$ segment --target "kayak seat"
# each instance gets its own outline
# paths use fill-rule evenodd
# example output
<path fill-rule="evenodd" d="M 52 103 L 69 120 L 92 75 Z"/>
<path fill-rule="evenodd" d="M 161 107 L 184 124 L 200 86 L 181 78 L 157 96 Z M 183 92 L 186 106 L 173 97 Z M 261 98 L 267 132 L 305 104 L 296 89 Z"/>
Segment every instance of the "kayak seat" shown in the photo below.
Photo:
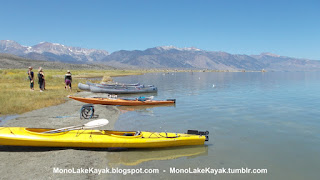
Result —
<path fill-rule="evenodd" d="M 140 131 L 136 131 L 135 134 L 131 133 L 124 133 L 123 136 L 138 136 L 142 133 Z"/>
<path fill-rule="evenodd" d="M 124 133 L 123 136 L 135 136 L 131 133 Z"/>
<path fill-rule="evenodd" d="M 135 136 L 139 136 L 141 133 L 141 131 L 135 131 L 137 132 L 133 135 Z"/>

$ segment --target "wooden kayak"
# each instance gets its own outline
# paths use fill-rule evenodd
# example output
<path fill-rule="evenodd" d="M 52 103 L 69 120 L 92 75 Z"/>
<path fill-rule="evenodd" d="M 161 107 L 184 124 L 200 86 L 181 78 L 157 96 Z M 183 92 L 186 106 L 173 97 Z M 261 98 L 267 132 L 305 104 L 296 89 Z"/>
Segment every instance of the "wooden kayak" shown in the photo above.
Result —
<path fill-rule="evenodd" d="M 132 106 L 151 105 L 158 105 L 171 104 L 175 104 L 176 100 L 175 99 L 161 100 L 163 101 L 157 100 L 152 100 L 140 101 L 137 99 L 123 99 L 117 98 L 119 99 L 107 98 L 95 97 L 91 98 L 87 98 L 71 96 L 67 96 L 70 98 L 81 102 L 93 104 L 110 105 L 117 105 Z"/>
<path fill-rule="evenodd" d="M 188 134 L 178 133 L 154 132 L 136 131 L 121 131 L 99 130 L 72 130 L 63 132 L 49 133 L 43 133 L 53 129 L 30 128 L 22 127 L 0 127 L 0 145 L 13 146 L 26 146 L 49 147 L 73 147 L 96 148 L 110 148 L 114 147 L 121 148 L 154 148 L 178 146 L 199 145 L 203 145 L 208 139 L 208 132 L 204 132 L 191 130 Z"/>

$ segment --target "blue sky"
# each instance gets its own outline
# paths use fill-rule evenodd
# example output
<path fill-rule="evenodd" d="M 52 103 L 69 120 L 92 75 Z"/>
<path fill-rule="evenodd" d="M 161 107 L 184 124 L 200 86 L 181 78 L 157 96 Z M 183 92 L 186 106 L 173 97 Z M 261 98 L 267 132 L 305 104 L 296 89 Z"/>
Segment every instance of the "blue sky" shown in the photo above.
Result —
<path fill-rule="evenodd" d="M 23 45 L 31 46 L 43 41 L 58 43 L 70 46 L 99 49 L 103 49 L 112 52 L 119 50 L 142 50 L 152 47 L 170 45 L 181 47 L 195 47 L 210 51 L 223 51 L 234 54 L 259 54 L 264 51 L 286 56 L 314 59 L 320 60 L 320 0 L 313 0 L 289 1 L 281 0 L 192 0 L 129 0 L 125 1 L 119 0 L 110 1 L 88 0 L 38 0 L 19 1 L 13 0 L 0 0 L 0 40 L 13 40 Z"/>

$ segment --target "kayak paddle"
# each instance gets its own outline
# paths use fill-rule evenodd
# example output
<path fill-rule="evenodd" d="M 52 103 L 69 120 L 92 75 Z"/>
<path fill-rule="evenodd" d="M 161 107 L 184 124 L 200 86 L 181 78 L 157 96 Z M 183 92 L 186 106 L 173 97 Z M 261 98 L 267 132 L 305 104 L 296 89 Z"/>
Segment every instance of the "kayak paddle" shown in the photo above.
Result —
<path fill-rule="evenodd" d="M 91 129 L 98 127 L 104 126 L 108 124 L 110 122 L 106 119 L 97 119 L 99 120 L 94 120 L 82 125 L 66 127 L 43 132 L 44 133 L 57 133 L 69 131 L 74 130 Z"/>

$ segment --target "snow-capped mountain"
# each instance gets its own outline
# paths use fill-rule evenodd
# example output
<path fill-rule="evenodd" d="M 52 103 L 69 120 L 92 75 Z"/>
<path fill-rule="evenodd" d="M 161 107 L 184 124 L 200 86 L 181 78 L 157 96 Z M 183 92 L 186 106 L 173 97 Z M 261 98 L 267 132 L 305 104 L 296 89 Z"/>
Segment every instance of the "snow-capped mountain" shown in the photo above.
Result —
<path fill-rule="evenodd" d="M 170 45 L 172 46 L 159 46 L 155 48 L 158 50 L 171 50 L 186 51 L 200 51 L 202 50 L 194 47 L 188 47 L 180 48 Z"/>
<path fill-rule="evenodd" d="M 55 43 L 43 42 L 33 46 L 23 46 L 14 41 L 8 40 L 2 40 L 0 43 L 0 53 L 6 53 L 37 60 L 57 61 L 66 63 L 81 64 L 87 64 L 91 63 L 102 64 L 119 68 L 135 68 L 139 69 L 150 68 L 169 68 L 192 69 L 234 70 L 263 70 L 261 69 L 279 71 L 320 71 L 320 61 L 315 60 L 301 59 L 277 55 L 270 53 L 262 53 L 258 55 L 232 54 L 218 51 L 207 51 L 192 47 L 181 48 L 173 46 L 160 46 L 143 50 L 135 50 L 131 51 L 123 50 L 117 51 L 110 54 L 106 51 L 102 50 L 88 49 L 77 47 L 66 46 L 61 44 Z"/>
<path fill-rule="evenodd" d="M 33 59 L 42 60 L 58 61 L 62 62 L 83 63 L 87 63 L 101 60 L 110 54 L 104 50 L 88 49 L 77 47 L 66 46 L 58 43 L 42 42 L 36 45 L 32 46 L 23 46 L 16 42 L 11 40 L 0 40 L 0 52 L 3 53 L 13 54 L 16 55 Z"/>
<path fill-rule="evenodd" d="M 23 46 L 16 42 L 11 40 L 1 40 L 0 43 L 0 52 L 11 54 L 12 54 L 20 56 L 24 54 L 24 53 L 28 48 L 28 47 Z"/>

